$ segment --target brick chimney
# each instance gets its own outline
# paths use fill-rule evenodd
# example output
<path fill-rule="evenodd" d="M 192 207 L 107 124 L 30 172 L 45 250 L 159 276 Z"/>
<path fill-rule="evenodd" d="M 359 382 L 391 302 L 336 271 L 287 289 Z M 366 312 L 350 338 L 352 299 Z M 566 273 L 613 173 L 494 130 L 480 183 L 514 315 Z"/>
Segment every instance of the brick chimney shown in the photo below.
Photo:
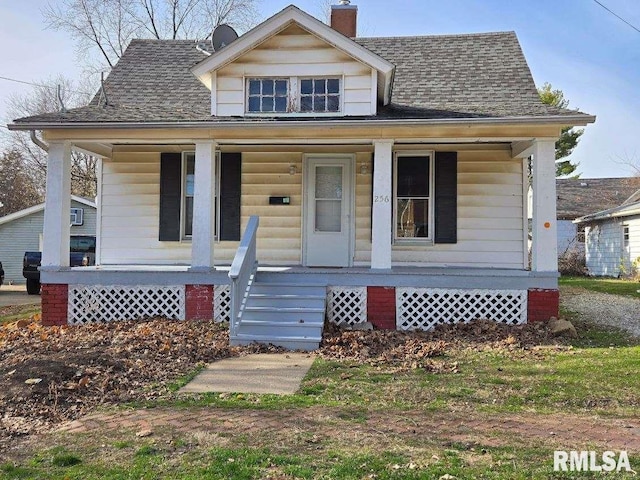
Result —
<path fill-rule="evenodd" d="M 340 0 L 339 5 L 331 5 L 331 15 L 330 26 L 334 29 L 346 36 L 352 38 L 356 37 L 357 25 L 357 5 L 350 5 L 350 0 Z"/>

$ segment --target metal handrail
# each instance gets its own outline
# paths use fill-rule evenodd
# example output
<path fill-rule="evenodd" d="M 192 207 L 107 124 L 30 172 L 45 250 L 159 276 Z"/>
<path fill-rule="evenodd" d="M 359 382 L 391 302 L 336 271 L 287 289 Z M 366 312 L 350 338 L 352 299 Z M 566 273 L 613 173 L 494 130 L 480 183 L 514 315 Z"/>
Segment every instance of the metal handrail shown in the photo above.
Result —
<path fill-rule="evenodd" d="M 243 303 L 245 302 L 252 279 L 254 277 L 258 264 L 256 254 L 256 239 L 259 222 L 259 216 L 251 216 L 249 220 L 233 261 L 229 273 L 229 277 L 231 280 L 231 304 L 230 327 L 230 335 L 235 336 L 241 321 Z"/>

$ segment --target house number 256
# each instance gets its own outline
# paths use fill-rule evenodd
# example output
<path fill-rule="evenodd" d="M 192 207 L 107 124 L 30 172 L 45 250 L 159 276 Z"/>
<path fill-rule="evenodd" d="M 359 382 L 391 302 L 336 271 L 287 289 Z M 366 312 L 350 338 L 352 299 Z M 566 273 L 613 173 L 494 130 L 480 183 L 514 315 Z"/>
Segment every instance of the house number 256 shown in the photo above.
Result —
<path fill-rule="evenodd" d="M 374 202 L 377 203 L 389 203 L 390 201 L 390 197 L 387 195 L 378 195 L 374 196 Z"/>

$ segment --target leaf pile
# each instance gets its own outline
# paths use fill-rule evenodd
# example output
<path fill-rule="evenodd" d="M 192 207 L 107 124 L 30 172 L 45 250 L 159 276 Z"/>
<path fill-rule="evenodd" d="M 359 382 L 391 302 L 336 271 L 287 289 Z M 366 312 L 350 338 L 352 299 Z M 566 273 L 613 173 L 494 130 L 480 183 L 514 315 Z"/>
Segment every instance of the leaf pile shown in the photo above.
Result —
<path fill-rule="evenodd" d="M 457 364 L 446 365 L 441 362 L 434 362 L 432 358 L 462 350 L 483 351 L 498 350 L 502 352 L 520 354 L 542 344 L 556 343 L 557 339 L 552 339 L 546 323 L 538 323 L 515 326 L 510 326 L 487 320 L 478 320 L 469 323 L 443 324 L 428 332 L 406 332 L 386 330 L 365 331 L 361 330 L 343 330 L 333 325 L 326 327 L 320 353 L 325 359 L 346 360 L 378 366 L 382 364 L 393 365 L 402 369 L 422 368 L 432 372 L 457 371 Z"/>
<path fill-rule="evenodd" d="M 182 322 L 163 319 L 133 321 L 72 327 L 42 327 L 38 322 L 22 322 L 0 328 L 0 441 L 10 435 L 30 433 L 62 421 L 77 418 L 96 406 L 148 400 L 168 394 L 172 383 L 195 369 L 197 365 L 232 356 L 263 351 L 275 351 L 274 347 L 229 347 L 228 328 L 210 321 L 196 321 Z"/>

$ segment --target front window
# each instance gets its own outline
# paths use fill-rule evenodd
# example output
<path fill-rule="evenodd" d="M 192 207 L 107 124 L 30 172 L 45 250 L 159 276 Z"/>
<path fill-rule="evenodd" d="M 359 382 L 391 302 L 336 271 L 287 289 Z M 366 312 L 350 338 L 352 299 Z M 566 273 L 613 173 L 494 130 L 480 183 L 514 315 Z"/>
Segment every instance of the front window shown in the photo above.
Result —
<path fill-rule="evenodd" d="M 432 175 L 431 154 L 410 154 L 398 153 L 395 158 L 394 207 L 395 220 L 394 225 L 394 239 L 399 242 L 413 240 L 424 241 L 432 238 L 431 217 L 432 189 Z"/>
<path fill-rule="evenodd" d="M 314 79 L 302 79 L 300 82 L 300 112 L 315 112 L 319 113 L 332 112 L 338 112 L 340 109 L 340 80 L 337 78 L 318 78 Z"/>
<path fill-rule="evenodd" d="M 289 79 L 257 78 L 248 79 L 248 98 L 247 111 L 253 113 L 283 113 L 287 112 L 288 101 L 289 97 Z"/>

